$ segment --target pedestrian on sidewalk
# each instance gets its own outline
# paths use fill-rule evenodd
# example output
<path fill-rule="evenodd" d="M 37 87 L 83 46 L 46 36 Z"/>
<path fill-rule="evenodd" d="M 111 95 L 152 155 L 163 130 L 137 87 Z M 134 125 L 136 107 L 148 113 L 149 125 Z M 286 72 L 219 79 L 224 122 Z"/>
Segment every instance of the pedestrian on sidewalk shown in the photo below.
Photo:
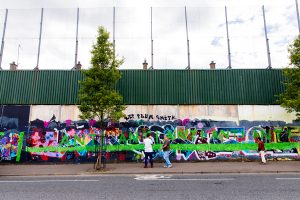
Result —
<path fill-rule="evenodd" d="M 145 145 L 145 151 L 144 149 L 145 155 L 145 163 L 144 168 L 147 168 L 148 160 L 148 159 L 150 160 L 151 168 L 153 168 L 153 150 L 152 146 L 154 142 L 152 141 L 154 141 L 150 133 L 147 133 L 147 137 L 145 138 L 143 142 Z"/>
<path fill-rule="evenodd" d="M 265 148 L 264 143 L 261 139 L 260 137 L 257 138 L 258 142 L 258 151 L 261 157 L 262 164 L 266 164 L 265 153 Z"/>
<path fill-rule="evenodd" d="M 163 153 L 163 157 L 165 161 L 165 166 L 163 167 L 170 168 L 172 167 L 172 165 L 169 159 L 170 151 L 170 141 L 165 133 L 164 137 L 162 149 Z"/>

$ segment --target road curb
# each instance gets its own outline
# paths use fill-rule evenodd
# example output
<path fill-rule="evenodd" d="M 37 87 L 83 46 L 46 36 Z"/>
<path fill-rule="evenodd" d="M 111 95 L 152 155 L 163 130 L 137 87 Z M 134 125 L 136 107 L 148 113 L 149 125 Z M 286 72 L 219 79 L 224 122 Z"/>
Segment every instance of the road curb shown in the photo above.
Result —
<path fill-rule="evenodd" d="M 102 175 L 136 175 L 159 174 L 182 175 L 201 174 L 206 175 L 204 174 L 210 175 L 214 174 L 218 175 L 225 174 L 250 174 L 248 175 L 255 174 L 300 174 L 300 172 L 298 171 L 276 171 L 260 172 L 262 171 L 254 172 L 250 172 L 238 171 L 236 172 L 153 172 L 133 173 L 126 173 L 106 172 L 89 172 L 70 174 L 46 174 L 48 173 L 42 174 L 10 174 L 6 175 L 0 174 L 0 177 L 30 177 L 49 176 L 76 176 L 95 175 L 93 176 Z"/>
<path fill-rule="evenodd" d="M 147 174 L 178 174 L 182 175 L 187 174 L 278 174 L 283 173 L 281 174 L 288 173 L 295 174 L 300 173 L 299 171 L 276 171 L 260 172 L 262 171 L 254 172 L 250 172 L 239 171 L 235 172 L 154 172 L 132 173 L 131 172 L 125 173 L 106 172 L 95 172 L 87 173 L 85 174 L 96 175 L 103 175 L 107 174 L 112 175 L 122 175 L 122 174 L 126 175 Z M 84 175 L 83 173 L 82 175 Z"/>

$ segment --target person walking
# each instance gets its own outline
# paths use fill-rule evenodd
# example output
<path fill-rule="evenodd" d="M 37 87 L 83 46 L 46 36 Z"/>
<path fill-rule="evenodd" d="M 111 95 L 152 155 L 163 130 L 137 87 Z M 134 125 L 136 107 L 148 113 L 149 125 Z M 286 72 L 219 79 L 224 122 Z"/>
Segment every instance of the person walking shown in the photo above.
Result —
<path fill-rule="evenodd" d="M 143 142 L 145 145 L 145 151 L 144 149 L 145 155 L 145 163 L 144 168 L 147 168 L 148 160 L 148 159 L 150 160 L 151 168 L 153 168 L 153 150 L 152 146 L 154 142 L 153 143 L 153 138 L 152 138 L 150 133 L 147 133 L 147 137 L 145 138 Z"/>
<path fill-rule="evenodd" d="M 264 143 L 261 139 L 260 137 L 256 138 L 258 139 L 258 151 L 261 157 L 262 164 L 266 164 L 265 154 L 264 150 L 265 152 L 265 148 Z"/>
<path fill-rule="evenodd" d="M 171 168 L 172 166 L 172 165 L 169 159 L 170 151 L 170 141 L 165 133 L 164 137 L 162 149 L 163 151 L 163 157 L 165 161 L 165 163 L 164 167 L 167 168 Z"/>

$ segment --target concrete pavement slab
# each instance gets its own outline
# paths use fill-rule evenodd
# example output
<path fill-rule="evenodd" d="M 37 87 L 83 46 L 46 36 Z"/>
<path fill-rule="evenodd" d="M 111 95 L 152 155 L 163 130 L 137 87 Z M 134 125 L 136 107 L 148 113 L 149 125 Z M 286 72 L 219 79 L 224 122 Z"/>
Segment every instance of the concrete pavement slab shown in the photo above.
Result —
<path fill-rule="evenodd" d="M 143 168 L 143 163 L 118 163 L 106 164 L 106 169 L 103 171 L 98 171 L 93 169 L 93 163 L 83 164 L 18 164 L 0 165 L 0 176 L 32 176 L 55 175 L 86 175 L 109 174 L 181 174 L 204 173 L 300 173 L 300 161 L 269 161 L 266 165 L 262 165 L 257 162 L 189 162 L 173 163 L 173 168 L 164 168 L 162 163 L 155 163 L 153 168 Z"/>

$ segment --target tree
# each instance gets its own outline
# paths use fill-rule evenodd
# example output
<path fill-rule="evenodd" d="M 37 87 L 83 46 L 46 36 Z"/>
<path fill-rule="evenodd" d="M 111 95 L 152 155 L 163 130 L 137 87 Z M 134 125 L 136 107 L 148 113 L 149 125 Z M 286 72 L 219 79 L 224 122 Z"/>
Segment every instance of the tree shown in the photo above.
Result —
<path fill-rule="evenodd" d="M 285 107 L 288 112 L 296 112 L 297 119 L 299 120 L 300 118 L 300 35 L 299 35 L 288 48 L 290 62 L 290 66 L 284 69 L 283 70 L 284 76 L 287 78 L 284 80 L 285 90 L 282 94 L 279 95 L 279 102 L 281 106 Z"/>
<path fill-rule="evenodd" d="M 79 97 L 80 103 L 79 108 L 81 112 L 80 118 L 85 119 L 93 119 L 95 118 L 99 120 L 101 127 L 104 127 L 104 118 L 109 118 L 114 121 L 116 121 L 125 116 L 123 112 L 126 108 L 123 103 L 123 99 L 121 95 L 115 90 L 116 83 L 122 77 L 118 69 L 121 64 L 123 63 L 123 59 L 119 59 L 115 58 L 114 50 L 114 46 L 109 40 L 109 33 L 102 26 L 98 28 L 98 34 L 95 45 L 93 43 L 91 54 L 92 54 L 91 63 L 92 66 L 87 70 L 83 70 L 84 78 L 80 83 Z M 101 164 L 103 138 L 101 133 L 100 142 L 100 153 L 97 160 L 97 169 L 99 169 L 100 162 Z"/>
<path fill-rule="evenodd" d="M 84 75 L 84 80 L 80 82 L 80 86 L 79 95 L 80 103 L 79 108 L 81 112 L 81 119 L 92 119 L 97 117 L 99 121 L 103 123 L 105 117 L 109 118 L 115 121 L 119 120 L 124 115 L 123 111 L 127 108 L 123 105 L 123 99 L 121 95 L 115 90 L 116 83 L 122 77 L 118 69 L 121 64 L 123 63 L 123 59 L 115 59 L 113 45 L 109 40 L 109 33 L 102 26 L 98 28 L 98 35 L 97 39 L 96 44 L 93 45 L 91 62 L 92 66 L 87 70 L 82 71 Z"/>

